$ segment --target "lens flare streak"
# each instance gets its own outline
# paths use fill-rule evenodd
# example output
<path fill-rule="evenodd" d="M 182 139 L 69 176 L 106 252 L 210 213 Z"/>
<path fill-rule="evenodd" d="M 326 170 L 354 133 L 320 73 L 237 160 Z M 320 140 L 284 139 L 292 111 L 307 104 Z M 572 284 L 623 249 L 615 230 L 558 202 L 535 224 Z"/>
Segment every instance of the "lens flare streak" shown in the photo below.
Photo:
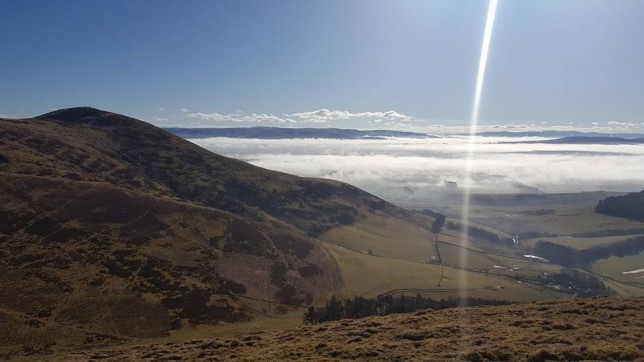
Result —
<path fill-rule="evenodd" d="M 476 142 L 476 136 L 480 110 L 480 105 L 485 73 L 492 35 L 498 0 L 490 0 L 488 7 L 487 15 L 479 63 L 472 110 L 466 163 L 465 168 L 465 186 L 463 194 L 463 204 L 461 216 L 461 244 L 467 247 L 469 243 L 467 233 L 469 226 L 470 203 L 471 189 L 472 184 L 471 175 Z M 466 269 L 467 265 L 467 249 L 462 248 L 459 256 L 461 274 L 459 286 L 461 300 L 466 301 L 468 286 Z"/>
<path fill-rule="evenodd" d="M 489 4 L 486 23 L 484 33 L 480 58 L 475 89 L 475 94 L 471 117 L 470 135 L 476 131 L 479 116 L 480 104 L 485 73 L 488 57 L 490 47 L 498 0 L 491 0 Z"/>

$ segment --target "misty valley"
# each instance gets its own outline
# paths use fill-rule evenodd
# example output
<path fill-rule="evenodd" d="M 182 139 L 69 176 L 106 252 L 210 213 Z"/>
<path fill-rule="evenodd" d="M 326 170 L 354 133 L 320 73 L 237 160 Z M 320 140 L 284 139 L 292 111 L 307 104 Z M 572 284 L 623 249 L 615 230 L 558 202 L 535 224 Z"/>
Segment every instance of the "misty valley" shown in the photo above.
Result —
<path fill-rule="evenodd" d="M 184 340 L 300 328 L 358 318 L 383 318 L 423 310 L 467 310 L 457 307 L 486 305 L 500 312 L 516 303 L 542 302 L 561 303 L 597 296 L 631 298 L 638 303 L 644 294 L 644 229 L 642 192 L 626 192 L 638 182 L 636 174 L 643 156 L 639 146 L 567 145 L 547 154 L 531 152 L 551 147 L 478 140 L 481 159 L 470 180 L 456 172 L 462 160 L 463 137 L 396 137 L 383 132 L 377 137 L 362 135 L 349 141 L 330 138 L 313 139 L 209 138 L 187 140 L 136 119 L 83 106 L 60 110 L 29 119 L 3 119 L 0 123 L 1 231 L 0 256 L 0 317 L 5 327 L 3 357 L 54 355 L 66 360 L 70 351 L 158 341 L 176 342 L 173 348 L 187 348 Z M 602 177 L 561 169 L 610 165 L 615 156 L 624 161 Z M 324 355 L 362 359 L 373 355 L 324 349 Z M 400 332 L 399 341 L 425 340 L 414 332 Z M 219 347 L 229 352 L 239 346 L 229 340 Z M 247 339 L 242 345 L 251 348 L 261 340 Z M 77 352 L 76 358 L 85 359 L 95 352 Z M 594 153 L 569 155 L 582 149 Z M 120 359 L 114 350 L 109 358 Z"/>
<path fill-rule="evenodd" d="M 507 131 L 503 137 L 479 135 L 474 141 L 473 168 L 469 176 L 465 171 L 470 137 L 463 135 L 447 135 L 428 137 L 421 134 L 412 134 L 402 139 L 396 135 L 371 138 L 350 139 L 330 138 L 321 132 L 282 139 L 262 139 L 263 130 L 259 128 L 248 137 L 198 137 L 196 131 L 188 134 L 174 130 L 178 134 L 192 137 L 191 141 L 214 152 L 247 161 L 258 166 L 308 177 L 318 177 L 336 179 L 362 188 L 399 205 L 422 210 L 427 204 L 436 207 L 461 203 L 460 191 L 470 187 L 472 194 L 554 194 L 602 191 L 630 192 L 639 190 L 644 172 L 644 151 L 641 145 L 627 142 L 610 144 L 600 141 L 588 145 L 577 142 L 554 144 L 546 142 L 555 139 L 565 140 L 565 131 L 549 138 L 532 133 L 527 136 L 516 136 Z M 457 189 L 446 187 L 449 182 L 455 183 Z"/>
<path fill-rule="evenodd" d="M 431 217 L 449 217 L 441 236 L 435 235 L 433 251 L 409 252 L 417 257 L 413 261 L 443 264 L 541 286 L 552 291 L 578 296 L 612 294 L 641 295 L 644 279 L 637 271 L 644 259 L 644 219 L 641 193 L 627 193 L 639 190 L 644 169 L 644 152 L 637 134 L 624 138 L 607 135 L 554 132 L 547 137 L 538 132 L 518 133 L 482 133 L 475 141 L 474 168 L 471 177 L 464 173 L 469 137 L 462 135 L 388 134 L 382 130 L 378 138 L 335 131 L 289 129 L 288 133 L 278 132 L 279 128 L 259 128 L 218 129 L 171 129 L 172 132 L 214 152 L 245 160 L 259 166 L 309 177 L 330 178 L 353 184 L 395 204 Z M 372 244 L 381 220 L 372 224 L 364 221 L 322 234 L 322 239 L 344 248 L 374 256 L 390 257 L 402 253 Z M 471 190 L 467 246 L 459 237 L 463 232 L 461 222 L 465 188 Z M 411 291 L 423 290 L 416 285 Z M 366 234 L 357 234 L 355 229 L 359 229 Z M 511 301 L 518 296 L 506 296 Z"/>

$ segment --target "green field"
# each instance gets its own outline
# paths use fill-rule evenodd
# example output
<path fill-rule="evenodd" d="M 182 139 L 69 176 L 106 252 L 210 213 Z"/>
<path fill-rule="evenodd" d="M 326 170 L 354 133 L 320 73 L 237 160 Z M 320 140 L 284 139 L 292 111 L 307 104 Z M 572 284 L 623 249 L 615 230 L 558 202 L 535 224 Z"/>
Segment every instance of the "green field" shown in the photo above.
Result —
<path fill-rule="evenodd" d="M 511 278 L 519 271 L 526 277 L 546 271 L 555 271 L 559 267 L 550 264 L 534 263 L 519 257 L 513 256 L 513 251 L 501 248 L 499 256 L 484 250 L 487 244 L 479 242 L 472 243 L 462 240 L 460 233 L 445 229 L 439 236 L 439 249 L 443 258 L 444 266 L 427 262 L 434 253 L 433 234 L 409 222 L 374 215 L 352 225 L 331 230 L 322 236 L 325 245 L 337 262 L 344 282 L 344 288 L 337 293 L 343 297 L 362 296 L 371 297 L 397 289 L 409 289 L 427 296 L 438 298 L 456 297 L 465 293 L 470 296 L 496 299 L 519 300 L 533 300 L 571 297 L 567 294 L 557 293 L 539 286 L 519 283 Z M 459 268 L 460 251 L 465 251 L 468 257 L 468 261 L 464 268 Z M 491 275 L 504 273 L 509 277 Z"/>
<path fill-rule="evenodd" d="M 351 225 L 333 229 L 325 233 L 320 237 L 322 241 L 340 246 L 355 251 L 376 256 L 385 256 L 390 258 L 422 263 L 430 261 L 434 255 L 433 241 L 435 236 L 428 231 L 412 223 L 378 214 L 374 214 Z"/>
<path fill-rule="evenodd" d="M 439 242 L 439 248 L 444 265 L 461 266 L 461 259 L 464 251 L 466 254 L 466 268 L 478 270 L 497 274 L 512 275 L 531 276 L 545 272 L 556 272 L 561 268 L 554 264 L 537 262 L 518 256 L 512 256 L 502 255 L 486 252 L 467 249 L 461 246 L 447 242 Z"/>
<path fill-rule="evenodd" d="M 340 247 L 336 245 L 326 244 L 327 249 L 337 259 L 344 281 L 344 287 L 338 294 L 342 297 L 364 296 L 371 297 L 397 289 L 427 289 L 420 293 L 435 298 L 457 297 L 465 292 L 467 296 L 504 300 L 541 300 L 570 298 L 568 294 L 559 293 L 540 287 L 527 284 L 517 283 L 509 279 L 489 276 L 482 274 L 449 267 L 443 267 L 444 272 L 440 287 L 437 285 L 441 275 L 441 266 L 436 264 L 423 264 L 390 258 L 367 255 Z"/>
<path fill-rule="evenodd" d="M 546 240 L 580 250 L 617 242 L 641 235 L 641 231 L 629 234 L 628 230 L 644 229 L 644 223 L 594 213 L 594 198 L 602 195 L 568 194 L 564 195 L 535 195 L 536 204 L 516 206 L 529 196 L 496 195 L 481 199 L 472 206 L 470 225 L 496 234 L 503 239 L 522 232 L 538 232 L 561 235 L 556 237 L 540 237 L 522 241 L 521 249 L 477 238 L 466 240 L 460 232 L 444 227 L 439 235 L 437 247 L 443 264 L 444 279 L 440 279 L 441 267 L 435 254 L 434 235 L 417 225 L 430 224 L 431 219 L 418 223 L 396 219 L 379 214 L 372 214 L 350 225 L 330 230 L 320 237 L 337 262 L 345 285 L 340 294 L 344 296 L 373 296 L 397 289 L 416 289 L 424 295 L 438 298 L 457 295 L 464 288 L 472 295 L 490 298 L 520 300 L 563 298 L 572 296 L 564 293 L 553 293 L 553 286 L 528 284 L 538 282 L 549 275 L 562 273 L 563 266 L 551 263 L 537 262 L 523 257 L 538 240 Z M 589 271 L 620 295 L 644 295 L 644 273 L 621 274 L 625 272 L 644 268 L 642 255 L 622 258 L 613 257 L 596 262 Z M 628 234 L 619 236 L 577 237 L 570 235 L 609 231 Z M 453 212 L 447 221 L 459 223 L 458 214 L 460 204 L 445 207 Z"/>
<path fill-rule="evenodd" d="M 559 235 L 555 237 L 539 237 L 522 241 L 522 248 L 527 249 L 533 247 L 537 240 L 545 240 L 579 250 L 614 243 L 641 235 L 644 228 L 644 222 L 625 219 L 595 213 L 594 208 L 598 201 L 606 197 L 609 193 L 597 192 L 595 193 L 523 195 L 473 195 L 470 211 L 471 223 L 484 225 L 511 235 L 528 232 L 536 232 Z M 644 255 L 637 256 L 613 257 L 595 262 L 589 271 L 593 273 L 618 294 L 626 296 L 644 296 L 644 273 L 623 274 L 623 272 L 644 268 Z M 469 243 L 468 248 L 475 250 L 468 253 L 468 268 L 487 269 L 495 260 L 500 262 L 494 265 L 505 266 L 501 262 L 507 261 L 493 254 L 513 255 L 513 251 L 475 241 Z M 460 251 L 457 246 L 463 246 L 454 233 L 451 240 L 446 237 L 440 239 L 454 245 L 440 244 L 440 251 L 444 261 L 456 265 L 460 257 Z M 528 270 L 535 269 L 541 271 L 555 270 L 559 266 L 539 263 L 533 263 L 522 270 L 520 275 L 528 275 Z M 463 205 L 454 203 L 443 206 L 440 210 L 453 217 L 458 218 Z M 497 268 L 500 272 L 505 273 L 503 269 Z"/>
<path fill-rule="evenodd" d="M 562 235 L 570 235 L 595 231 L 644 229 L 644 222 L 630 220 L 594 213 L 596 202 L 605 195 L 599 193 L 597 197 L 591 197 L 585 193 L 578 194 L 552 195 L 533 195 L 534 200 L 523 198 L 518 195 L 488 195 L 480 200 L 473 196 L 473 202 L 470 208 L 470 222 L 481 224 L 512 235 L 522 232 L 533 231 Z M 455 203 L 441 208 L 447 215 L 458 218 L 462 209 L 462 204 Z"/>
<path fill-rule="evenodd" d="M 558 244 L 570 247 L 579 250 L 590 248 L 595 246 L 604 245 L 629 239 L 634 237 L 641 236 L 641 234 L 636 234 L 632 235 L 613 236 L 605 237 L 583 238 L 569 236 L 555 237 L 545 237 L 522 241 L 525 246 L 532 246 L 539 240 L 549 241 Z"/>
<path fill-rule="evenodd" d="M 594 213 L 594 205 L 574 207 L 560 206 L 554 206 L 549 209 L 554 212 L 543 214 L 538 213 L 539 209 L 528 207 L 486 208 L 476 207 L 472 214 L 472 220 L 510 232 L 537 231 L 561 235 L 569 235 L 594 231 L 611 230 L 625 230 L 643 228 L 644 223 Z"/>
<path fill-rule="evenodd" d="M 592 264 L 592 271 L 596 273 L 610 278 L 620 282 L 630 284 L 630 285 L 642 287 L 644 293 L 644 272 L 633 272 L 644 269 L 644 255 L 635 255 L 622 257 L 612 256 L 607 259 L 598 260 Z"/>

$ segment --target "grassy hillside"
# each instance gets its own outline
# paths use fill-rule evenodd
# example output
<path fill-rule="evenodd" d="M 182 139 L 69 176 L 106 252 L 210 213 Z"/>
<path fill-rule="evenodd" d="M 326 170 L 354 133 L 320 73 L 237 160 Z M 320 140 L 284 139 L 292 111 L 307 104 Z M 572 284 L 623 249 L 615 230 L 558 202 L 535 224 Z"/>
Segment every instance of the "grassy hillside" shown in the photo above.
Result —
<path fill-rule="evenodd" d="M 274 218 L 294 226 L 310 235 L 317 235 L 330 228 L 351 223 L 360 212 L 360 208 L 380 209 L 389 206 L 385 202 L 350 185 L 328 180 L 307 179 L 259 168 L 243 162 L 214 154 L 167 132 L 143 122 L 120 115 L 89 108 L 75 108 L 52 112 L 29 120 L 5 120 L 1 121 L 2 147 L 0 151 L 3 173 L 43 176 L 72 181 L 102 182 L 155 195 L 176 198 L 231 212 L 256 221 L 268 222 Z"/>
<path fill-rule="evenodd" d="M 307 179 L 262 169 L 237 160 L 216 155 L 165 131 L 135 119 L 90 108 L 74 108 L 54 112 L 31 119 L 0 121 L 0 318 L 3 327 L 0 333 L 0 358 L 125 343 L 134 339 L 160 338 L 195 325 L 243 322 L 262 315 L 286 313 L 294 307 L 328 299 L 343 281 L 327 251 L 311 238 L 329 229 L 345 225 L 376 211 L 394 218 L 405 217 L 406 212 L 349 185 L 327 180 Z"/>
<path fill-rule="evenodd" d="M 635 255 L 631 256 L 612 256 L 606 259 L 599 260 L 593 263 L 591 267 L 592 271 L 600 275 L 605 276 L 617 281 L 644 289 L 644 266 L 642 263 L 642 255 Z"/>
<path fill-rule="evenodd" d="M 644 299 L 595 298 L 560 302 L 540 302 L 497 307 L 458 308 L 356 319 L 348 319 L 276 332 L 263 332 L 226 338 L 197 339 L 184 342 L 130 347 L 98 351 L 81 352 L 57 357 L 60 361 L 90 360 L 115 361 L 153 359 L 158 360 L 266 360 L 270 361 L 293 360 L 370 360 L 389 361 L 412 360 L 464 360 L 473 361 L 496 360 L 512 361 L 581 360 L 641 360 L 644 356 Z"/>
<path fill-rule="evenodd" d="M 158 340 L 177 341 L 189 338 L 289 327 L 301 322 L 302 309 L 311 304 L 320 306 L 334 295 L 341 297 L 421 294 L 435 299 L 463 296 L 516 301 L 566 299 L 587 291 L 572 285 L 596 273 L 605 284 L 621 295 L 643 295 L 638 273 L 624 274 L 618 263 L 637 269 L 637 259 L 614 258 L 596 263 L 585 272 L 562 270 L 561 266 L 523 258 L 524 250 L 506 242 L 514 233 L 494 228 L 500 225 L 540 225 L 527 231 L 566 230 L 570 232 L 604 231 L 642 226 L 633 222 L 594 214 L 595 220 L 583 213 L 565 214 L 568 209 L 517 209 L 518 217 L 501 221 L 500 215 L 517 206 L 497 205 L 500 209 L 472 209 L 481 224 L 471 223 L 483 234 L 464 239 L 458 231 L 444 227 L 438 238 L 428 230 L 434 218 L 406 211 L 351 186 L 334 181 L 303 178 L 262 169 L 243 162 L 213 154 L 160 129 L 128 117 L 89 108 L 73 108 L 23 120 L 0 120 L 0 325 L 0 358 L 45 354 Z M 585 221 L 575 224 L 580 215 Z"/>
<path fill-rule="evenodd" d="M 445 267 L 435 264 L 418 263 L 396 259 L 366 255 L 336 246 L 326 246 L 338 261 L 344 280 L 344 288 L 340 290 L 339 295 L 343 297 L 361 296 L 374 297 L 380 294 L 400 290 L 397 294 L 404 293 L 414 295 L 419 293 L 425 296 L 439 299 L 452 297 L 457 298 L 462 295 L 480 298 L 517 301 L 534 300 L 565 299 L 571 296 L 528 284 L 518 283 L 506 278 L 500 278 L 483 274 L 450 267 Z"/>
<path fill-rule="evenodd" d="M 635 234 L 631 235 L 625 235 L 601 237 L 574 237 L 570 236 L 552 237 L 547 237 L 525 240 L 523 245 L 529 246 L 533 246 L 537 240 L 542 240 L 548 241 L 573 248 L 579 250 L 581 250 L 601 245 L 605 245 L 622 241 L 634 237 L 641 236 L 641 234 Z"/>
<path fill-rule="evenodd" d="M 524 232 L 539 232 L 560 235 L 572 235 L 592 232 L 610 235 L 620 231 L 631 230 L 644 230 L 644 222 L 595 213 L 594 208 L 598 201 L 612 194 L 604 192 L 594 192 L 592 193 L 564 194 L 510 195 L 473 195 L 470 213 L 473 222 L 488 226 L 505 232 L 511 235 L 515 235 Z M 448 215 L 459 215 L 462 207 L 459 199 L 459 203 L 445 204 L 441 210 Z"/>
<path fill-rule="evenodd" d="M 434 236 L 427 228 L 429 221 L 425 221 L 425 229 L 418 224 L 394 218 L 378 213 L 370 214 L 350 225 L 333 229 L 320 236 L 321 240 L 352 250 L 376 256 L 385 256 L 390 258 L 422 263 L 428 263 L 434 256 L 433 242 Z"/>
<path fill-rule="evenodd" d="M 353 224 L 330 230 L 321 236 L 327 248 L 337 261 L 343 281 L 344 287 L 338 290 L 338 294 L 343 297 L 363 296 L 371 297 L 384 293 L 418 293 L 436 298 L 459 297 L 465 295 L 484 298 L 513 301 L 562 299 L 574 297 L 575 292 L 570 290 L 566 274 L 570 273 L 560 265 L 535 261 L 522 256 L 529 251 L 509 245 L 480 238 L 463 239 L 459 232 L 444 227 L 437 239 L 427 229 L 430 220 L 424 220 L 425 227 L 376 213 L 368 215 Z M 509 236 L 488 227 L 474 225 L 482 230 L 504 237 Z"/>
<path fill-rule="evenodd" d="M 467 247 L 468 264 L 467 268 L 518 278 L 527 277 L 533 279 L 548 274 L 548 280 L 555 273 L 574 273 L 581 270 L 572 271 L 563 269 L 559 265 L 526 260 L 522 255 L 535 253 L 534 249 L 538 242 L 542 240 L 571 248 L 578 251 L 584 251 L 594 248 L 615 246 L 620 243 L 638 237 L 644 233 L 644 222 L 595 213 L 594 208 L 598 201 L 615 194 L 603 192 L 590 192 L 577 194 L 499 195 L 473 195 L 471 212 L 472 222 L 478 227 L 482 224 L 500 236 L 518 236 L 519 243 L 518 247 L 509 247 L 474 238 L 467 245 L 463 245 L 455 231 L 444 230 L 440 239 L 439 248 L 444 261 L 452 265 L 459 265 L 463 248 Z M 644 296 L 641 274 L 627 272 L 640 269 L 644 260 L 644 255 L 618 255 L 623 252 L 616 251 L 616 255 L 582 266 L 582 272 L 600 281 L 619 295 L 628 296 Z M 462 205 L 454 203 L 443 208 L 449 215 L 458 215 Z M 573 259 L 572 255 L 560 255 L 564 259 Z"/>

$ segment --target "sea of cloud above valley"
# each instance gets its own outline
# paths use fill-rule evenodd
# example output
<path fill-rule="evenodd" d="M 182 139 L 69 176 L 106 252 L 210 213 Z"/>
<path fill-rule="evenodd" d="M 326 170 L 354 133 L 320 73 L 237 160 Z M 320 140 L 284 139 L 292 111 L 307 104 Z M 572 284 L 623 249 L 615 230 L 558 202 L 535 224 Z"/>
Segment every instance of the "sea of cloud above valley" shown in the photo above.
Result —
<path fill-rule="evenodd" d="M 197 144 L 214 152 L 247 161 L 257 166 L 303 176 L 329 178 L 347 182 L 393 201 L 415 195 L 449 191 L 445 181 L 456 182 L 459 188 L 470 187 L 477 193 L 558 193 L 605 190 L 610 191 L 635 191 L 641 188 L 644 172 L 644 146 L 638 145 L 512 143 L 508 141 L 538 141 L 538 138 L 478 137 L 474 147 L 471 179 L 465 173 L 468 151 L 468 138 L 460 136 L 437 138 L 394 138 L 349 140 L 327 139 L 296 139 L 280 140 L 220 138 L 191 139 Z"/>

